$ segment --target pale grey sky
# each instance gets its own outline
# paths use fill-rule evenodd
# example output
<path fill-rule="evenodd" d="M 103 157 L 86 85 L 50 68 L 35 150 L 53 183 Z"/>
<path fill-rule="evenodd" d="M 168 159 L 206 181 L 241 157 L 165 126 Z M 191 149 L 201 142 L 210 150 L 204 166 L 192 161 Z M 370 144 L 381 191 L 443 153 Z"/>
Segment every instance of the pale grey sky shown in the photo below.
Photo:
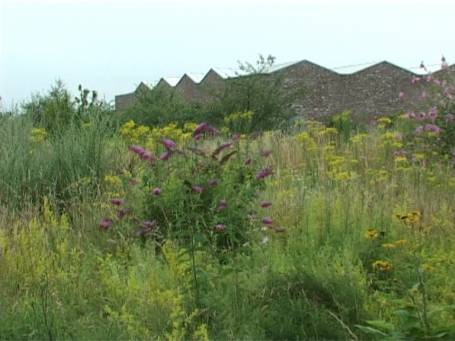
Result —
<path fill-rule="evenodd" d="M 0 0 L 0 95 L 5 106 L 26 99 L 33 93 L 46 90 L 60 77 L 73 93 L 79 83 L 96 90 L 109 101 L 114 95 L 132 91 L 140 81 L 152 82 L 163 76 L 179 76 L 185 72 L 204 73 L 211 67 L 236 67 L 238 60 L 254 61 L 259 53 L 276 55 L 278 63 L 306 59 L 328 67 L 388 60 L 404 67 L 418 66 L 422 59 L 429 64 L 438 63 L 443 53 L 450 64 L 455 62 L 455 28 L 453 18 L 455 11 L 455 1 L 434 0 L 430 1 L 392 0 L 375 1 L 245 0 L 166 0 Z"/>

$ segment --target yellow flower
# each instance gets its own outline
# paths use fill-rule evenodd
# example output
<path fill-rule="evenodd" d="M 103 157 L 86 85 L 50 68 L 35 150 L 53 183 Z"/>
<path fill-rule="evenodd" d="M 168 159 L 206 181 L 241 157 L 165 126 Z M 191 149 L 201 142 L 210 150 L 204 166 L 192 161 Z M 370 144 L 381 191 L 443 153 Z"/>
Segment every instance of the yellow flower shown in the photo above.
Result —
<path fill-rule="evenodd" d="M 408 225 L 413 225 L 419 222 L 421 218 L 421 213 L 418 211 L 412 211 L 404 215 L 397 214 L 396 216 L 399 220 Z"/>
<path fill-rule="evenodd" d="M 303 132 L 297 135 L 297 140 L 302 144 L 305 149 L 312 150 L 316 149 L 316 143 L 312 137 L 306 132 Z"/>
<path fill-rule="evenodd" d="M 407 244 L 407 240 L 403 239 L 399 240 L 398 240 L 393 243 L 396 247 L 401 247 Z"/>
<path fill-rule="evenodd" d="M 391 249 L 396 248 L 396 244 L 394 243 L 384 243 L 386 244 L 382 244 L 382 247 L 386 249 Z"/>
<path fill-rule="evenodd" d="M 104 179 L 105 183 L 112 186 L 120 186 L 122 185 L 122 181 L 121 180 L 118 176 L 112 175 L 106 175 Z"/>
<path fill-rule="evenodd" d="M 38 144 L 44 142 L 47 136 L 47 133 L 45 129 L 43 128 L 32 128 L 30 134 L 30 140 L 34 143 Z"/>
<path fill-rule="evenodd" d="M 387 272 L 391 270 L 392 266 L 390 262 L 382 260 L 376 260 L 372 265 L 375 270 L 382 272 Z"/>
<path fill-rule="evenodd" d="M 375 229 L 373 228 L 369 228 L 364 235 L 365 238 L 370 240 L 374 240 L 375 239 L 379 236 L 379 232 Z"/>
<path fill-rule="evenodd" d="M 393 122 L 392 121 L 389 117 L 382 117 L 377 120 L 378 124 L 384 126 L 389 125 Z"/>

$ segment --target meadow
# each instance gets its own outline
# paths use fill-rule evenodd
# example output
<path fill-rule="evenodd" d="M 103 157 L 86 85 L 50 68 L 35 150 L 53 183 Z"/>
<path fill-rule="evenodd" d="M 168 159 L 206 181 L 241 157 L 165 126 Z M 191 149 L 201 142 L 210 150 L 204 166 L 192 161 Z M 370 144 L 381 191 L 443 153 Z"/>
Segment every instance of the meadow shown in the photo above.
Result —
<path fill-rule="evenodd" d="M 84 91 L 74 105 L 61 93 L 30 103 L 22 114 L 0 116 L 0 339 L 5 340 L 122 340 L 126 339 L 215 340 L 241 339 L 382 340 L 455 339 L 455 216 L 454 119 L 450 105 L 417 117 L 412 113 L 378 118 L 363 127 L 354 123 L 346 112 L 326 124 L 309 120 L 295 120 L 283 129 L 241 134 L 239 125 L 251 120 L 252 112 L 229 114 L 221 127 L 199 122 L 151 126 L 120 119 Z"/>

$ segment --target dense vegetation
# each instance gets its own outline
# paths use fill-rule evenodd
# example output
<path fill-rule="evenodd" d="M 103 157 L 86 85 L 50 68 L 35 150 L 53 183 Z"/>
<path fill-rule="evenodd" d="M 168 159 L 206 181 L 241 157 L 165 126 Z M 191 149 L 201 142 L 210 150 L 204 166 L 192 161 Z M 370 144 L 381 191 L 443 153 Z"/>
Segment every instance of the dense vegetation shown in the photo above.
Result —
<path fill-rule="evenodd" d="M 379 118 L 374 125 L 361 128 L 352 123 L 347 112 L 335 118 L 330 127 L 313 121 L 296 121 L 285 130 L 265 130 L 254 136 L 235 134 L 255 114 L 253 110 L 228 114 L 217 126 L 190 123 L 143 125 L 130 120 L 123 122 L 91 93 L 82 89 L 76 101 L 60 86 L 46 95 L 35 98 L 15 115 L 3 115 L 0 121 L 0 339 L 347 339 L 362 340 L 455 338 L 455 208 L 453 203 L 455 190 L 453 101 L 449 98 L 417 117 L 412 113 Z"/>

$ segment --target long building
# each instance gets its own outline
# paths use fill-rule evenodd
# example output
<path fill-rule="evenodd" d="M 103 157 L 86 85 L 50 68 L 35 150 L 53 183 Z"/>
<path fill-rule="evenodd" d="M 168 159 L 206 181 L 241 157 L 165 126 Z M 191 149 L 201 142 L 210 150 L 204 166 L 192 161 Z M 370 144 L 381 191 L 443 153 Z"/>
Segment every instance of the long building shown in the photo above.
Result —
<path fill-rule="evenodd" d="M 386 61 L 381 62 L 351 73 L 340 73 L 308 61 L 304 60 L 298 62 L 275 65 L 263 73 L 271 77 L 282 77 L 282 86 L 290 90 L 299 87 L 303 90 L 293 103 L 296 114 L 314 118 L 322 118 L 336 114 L 349 109 L 356 116 L 373 117 L 379 115 L 388 115 L 403 111 L 418 110 L 422 108 L 422 94 L 429 90 L 435 84 L 428 79 L 450 78 L 455 81 L 455 64 L 440 69 L 432 73 L 429 78 Z M 222 89 L 224 83 L 234 78 L 243 76 L 230 69 L 220 69 L 212 68 L 205 74 L 185 74 L 179 78 L 161 78 L 155 86 L 151 87 L 142 82 L 133 92 L 116 96 L 115 101 L 116 110 L 122 111 L 128 108 L 133 102 L 138 91 L 151 91 L 160 87 L 166 87 L 174 91 L 190 102 L 205 102 L 213 99 L 214 90 Z"/>

